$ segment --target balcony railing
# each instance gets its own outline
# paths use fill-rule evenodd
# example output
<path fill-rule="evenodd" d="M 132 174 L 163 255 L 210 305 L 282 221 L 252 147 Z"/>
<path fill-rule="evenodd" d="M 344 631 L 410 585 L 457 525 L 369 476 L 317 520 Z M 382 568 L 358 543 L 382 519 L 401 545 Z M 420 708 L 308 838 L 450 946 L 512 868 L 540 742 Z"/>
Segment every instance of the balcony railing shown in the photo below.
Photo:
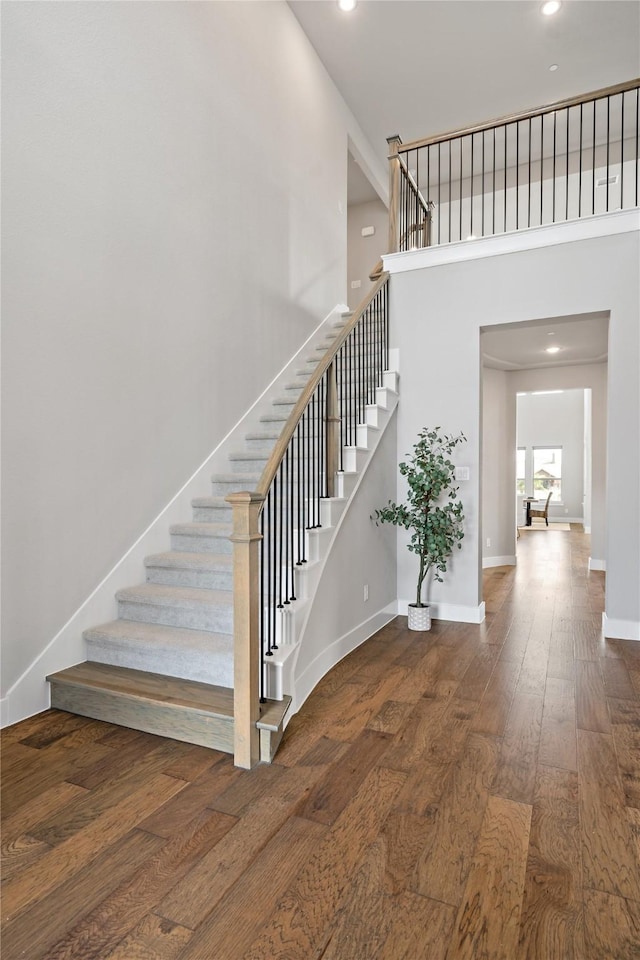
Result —
<path fill-rule="evenodd" d="M 640 114 L 639 79 L 523 113 L 404 145 L 399 137 L 389 138 L 390 184 L 390 252 L 485 237 L 637 206 L 640 192 L 639 145 Z"/>
<path fill-rule="evenodd" d="M 357 426 L 366 421 L 366 406 L 375 402 L 376 388 L 382 386 L 389 355 L 388 300 L 388 274 L 384 273 L 320 360 L 291 413 L 254 492 L 233 493 L 227 498 L 233 508 L 234 578 L 234 708 L 235 764 L 251 768 L 258 760 L 257 728 L 261 703 L 267 695 L 268 664 L 284 637 L 283 615 L 297 597 L 299 572 L 308 559 L 309 532 L 322 526 L 321 500 L 335 496 L 336 477 L 343 468 L 343 449 L 356 446 Z"/>

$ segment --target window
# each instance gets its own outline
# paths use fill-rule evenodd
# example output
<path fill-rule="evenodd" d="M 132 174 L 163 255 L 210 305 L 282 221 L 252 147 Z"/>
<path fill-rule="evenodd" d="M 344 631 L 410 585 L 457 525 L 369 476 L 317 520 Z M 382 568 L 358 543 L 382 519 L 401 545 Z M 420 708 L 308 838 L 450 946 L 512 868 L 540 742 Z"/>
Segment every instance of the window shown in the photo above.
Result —
<path fill-rule="evenodd" d="M 518 447 L 516 453 L 516 489 L 517 495 L 525 495 L 526 466 L 526 447 Z"/>
<path fill-rule="evenodd" d="M 535 498 L 546 499 L 548 492 L 552 493 L 552 502 L 561 501 L 562 487 L 562 447 L 533 447 L 533 494 Z"/>

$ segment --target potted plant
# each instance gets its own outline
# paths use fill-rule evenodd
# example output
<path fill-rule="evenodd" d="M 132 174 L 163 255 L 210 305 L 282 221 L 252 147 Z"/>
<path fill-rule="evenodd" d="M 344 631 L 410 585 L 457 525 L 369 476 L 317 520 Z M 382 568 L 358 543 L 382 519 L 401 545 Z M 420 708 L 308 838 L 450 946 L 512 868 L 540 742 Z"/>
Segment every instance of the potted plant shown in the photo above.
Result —
<path fill-rule="evenodd" d="M 455 467 L 449 458 L 456 446 L 467 440 L 462 433 L 455 436 L 442 433 L 440 427 L 422 429 L 407 461 L 399 464 L 400 474 L 406 478 L 408 485 L 406 502 L 398 505 L 390 500 L 388 506 L 375 511 L 376 522 L 390 523 L 411 531 L 408 549 L 419 556 L 419 568 L 415 603 L 410 603 L 408 609 L 409 629 L 428 630 L 431 625 L 429 604 L 422 601 L 423 583 L 432 570 L 435 581 L 443 582 L 442 574 L 446 572 L 448 559 L 456 545 L 460 550 L 463 537 L 463 505 L 457 497 L 458 488 L 455 484 Z"/>

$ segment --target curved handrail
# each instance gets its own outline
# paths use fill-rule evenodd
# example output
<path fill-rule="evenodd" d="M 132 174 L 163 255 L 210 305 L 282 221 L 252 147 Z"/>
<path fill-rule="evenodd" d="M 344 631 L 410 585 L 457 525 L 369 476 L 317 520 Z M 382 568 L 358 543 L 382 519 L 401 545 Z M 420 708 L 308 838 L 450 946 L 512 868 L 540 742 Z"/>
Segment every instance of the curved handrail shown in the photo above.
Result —
<path fill-rule="evenodd" d="M 345 326 L 319 363 L 305 386 L 286 423 L 263 471 L 255 491 L 256 495 L 266 497 L 275 477 L 299 422 L 315 390 L 340 349 L 388 279 L 389 274 L 384 272 L 353 314 L 351 320 Z"/>

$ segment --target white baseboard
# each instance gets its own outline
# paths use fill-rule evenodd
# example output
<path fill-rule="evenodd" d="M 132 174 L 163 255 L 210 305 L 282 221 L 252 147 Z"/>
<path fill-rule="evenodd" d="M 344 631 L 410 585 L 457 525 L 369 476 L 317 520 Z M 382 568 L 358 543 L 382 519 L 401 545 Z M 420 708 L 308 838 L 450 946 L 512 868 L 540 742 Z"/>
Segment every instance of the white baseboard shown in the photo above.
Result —
<path fill-rule="evenodd" d="M 496 556 L 483 558 L 482 564 L 483 568 L 487 568 L 503 566 L 516 565 L 516 556 Z"/>
<path fill-rule="evenodd" d="M 604 636 L 608 638 L 616 639 L 640 641 L 640 622 L 636 621 L 622 620 L 610 618 L 603 612 L 602 619 L 602 627 Z"/>
<path fill-rule="evenodd" d="M 432 619 L 445 620 L 456 622 L 474 623 L 478 624 L 483 622 L 485 618 L 485 604 L 483 600 L 478 606 L 470 606 L 455 604 L 430 602 L 431 612 Z M 398 614 L 406 616 L 409 600 L 398 600 Z"/>
<path fill-rule="evenodd" d="M 295 690 L 293 694 L 293 701 L 289 711 L 287 720 L 297 712 L 320 681 L 329 670 L 388 623 L 397 615 L 396 604 L 392 604 L 361 623 L 326 647 L 318 655 L 295 680 Z"/>
<path fill-rule="evenodd" d="M 258 398 L 122 557 L 32 662 L 6 693 L 0 720 L 2 726 L 15 723 L 50 707 L 50 690 L 45 676 L 87 659 L 82 634 L 84 630 L 117 618 L 116 591 L 144 580 L 144 557 L 166 550 L 169 526 L 191 518 L 191 499 L 209 493 L 211 473 L 225 465 L 228 454 L 238 442 L 238 436 L 253 428 L 255 422 L 268 406 L 270 393 L 291 379 L 291 369 L 300 362 L 300 356 L 326 335 L 326 326 L 338 320 L 348 308 L 340 303 L 320 323 Z"/>
<path fill-rule="evenodd" d="M 606 571 L 606 561 L 600 559 L 589 557 L 588 566 L 589 571 Z"/>

